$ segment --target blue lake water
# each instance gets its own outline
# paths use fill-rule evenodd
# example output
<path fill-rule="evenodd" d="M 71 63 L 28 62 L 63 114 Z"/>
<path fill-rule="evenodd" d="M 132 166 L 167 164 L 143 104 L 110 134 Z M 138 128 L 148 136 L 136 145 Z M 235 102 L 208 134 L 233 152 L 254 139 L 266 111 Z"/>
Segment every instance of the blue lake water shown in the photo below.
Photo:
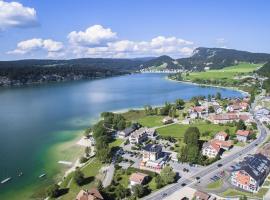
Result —
<path fill-rule="evenodd" d="M 166 101 L 173 101 L 177 98 L 181 98 L 187 100 L 194 96 L 221 93 L 223 97 L 238 97 L 243 95 L 240 92 L 232 90 L 212 87 L 205 87 L 165 80 L 166 74 L 134 74 L 97 80 L 55 84 L 16 88 L 10 88 L 0 89 L 0 180 L 10 176 L 14 178 L 8 183 L 4 185 L 0 185 L 0 199 L 3 199 L 10 195 L 10 191 L 19 190 L 35 182 L 37 175 L 43 172 L 45 164 L 48 160 L 48 156 L 43 155 L 49 147 L 62 141 L 63 138 L 59 138 L 58 132 L 77 130 L 83 129 L 90 125 L 91 121 L 98 118 L 99 114 L 104 111 L 112 111 L 124 109 L 141 107 L 147 104 L 152 105 L 158 105 L 162 104 Z M 23 177 L 16 177 L 19 171 L 24 171 Z"/>

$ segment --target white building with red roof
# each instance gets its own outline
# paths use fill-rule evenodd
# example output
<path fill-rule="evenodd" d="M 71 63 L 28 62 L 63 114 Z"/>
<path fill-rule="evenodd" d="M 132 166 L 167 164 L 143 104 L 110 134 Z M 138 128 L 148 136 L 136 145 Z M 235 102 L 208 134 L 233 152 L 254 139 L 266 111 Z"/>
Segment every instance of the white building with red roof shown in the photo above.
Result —
<path fill-rule="evenodd" d="M 131 175 L 129 179 L 130 184 L 130 188 L 131 187 L 135 185 L 142 185 L 146 183 L 148 176 L 148 175 L 143 173 L 137 172 L 132 174 Z"/>
<path fill-rule="evenodd" d="M 219 154 L 221 149 L 220 146 L 215 143 L 216 142 L 208 141 L 210 142 L 206 142 L 203 144 L 202 151 L 202 155 L 207 156 L 209 158 L 214 158 Z"/>
<path fill-rule="evenodd" d="M 251 133 L 249 130 L 238 130 L 236 133 L 237 140 L 241 142 L 246 142 L 248 140 Z"/>
<path fill-rule="evenodd" d="M 226 132 L 222 131 L 218 132 L 215 136 L 215 139 L 223 141 L 227 140 L 228 136 L 228 134 Z"/>

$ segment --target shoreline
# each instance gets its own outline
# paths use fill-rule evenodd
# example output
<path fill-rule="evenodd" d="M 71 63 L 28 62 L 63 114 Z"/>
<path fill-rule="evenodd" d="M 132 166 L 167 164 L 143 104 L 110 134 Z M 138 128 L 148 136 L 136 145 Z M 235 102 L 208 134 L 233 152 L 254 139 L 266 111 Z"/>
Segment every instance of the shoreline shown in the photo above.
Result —
<path fill-rule="evenodd" d="M 212 87 L 224 89 L 228 89 L 240 92 L 243 95 L 249 96 L 251 95 L 247 92 L 240 89 L 236 87 L 222 86 L 217 85 L 205 84 L 201 84 L 189 81 L 182 81 L 171 79 L 167 76 L 166 75 L 165 79 L 171 81 L 183 83 L 193 85 L 201 86 Z"/>

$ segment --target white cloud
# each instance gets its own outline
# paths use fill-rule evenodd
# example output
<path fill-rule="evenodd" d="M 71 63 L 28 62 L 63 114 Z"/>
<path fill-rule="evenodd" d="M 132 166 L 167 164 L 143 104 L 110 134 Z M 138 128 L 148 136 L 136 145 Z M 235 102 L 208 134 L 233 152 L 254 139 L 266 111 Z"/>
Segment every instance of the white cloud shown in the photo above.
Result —
<path fill-rule="evenodd" d="M 90 46 L 101 46 L 107 43 L 108 42 L 115 40 L 117 38 L 117 34 L 114 32 L 112 32 L 110 28 L 104 28 L 103 26 L 99 25 L 95 25 L 88 28 L 84 31 L 78 31 L 80 32 L 73 31 L 67 35 L 70 43 L 75 45 Z"/>
<path fill-rule="evenodd" d="M 57 55 L 62 49 L 63 51 L 63 44 L 60 42 L 55 41 L 51 39 L 46 39 L 44 40 L 40 38 L 34 38 L 28 40 L 22 41 L 17 44 L 17 48 L 14 50 L 7 52 L 9 54 L 24 54 L 31 53 L 38 50 L 45 50 L 48 54 L 49 57 L 52 57 L 52 55 Z"/>
<path fill-rule="evenodd" d="M 26 7 L 21 4 L 22 3 L 14 2 L 6 2 L 2 0 L 0 0 L 0 29 L 5 29 L 11 27 L 29 27 L 37 25 L 36 9 L 32 8 Z"/>
<path fill-rule="evenodd" d="M 191 55 L 194 48 L 192 47 L 194 43 L 190 41 L 175 37 L 171 37 L 159 36 L 155 37 L 148 41 L 117 40 L 117 33 L 113 32 L 110 28 L 105 28 L 100 25 L 95 25 L 90 27 L 84 31 L 74 31 L 68 34 L 69 43 L 71 44 L 70 49 L 71 49 L 71 53 L 77 57 L 129 57 L 152 56 L 157 56 L 165 54 L 176 57 L 186 56 Z"/>
<path fill-rule="evenodd" d="M 142 57 L 149 56 L 153 56 L 168 55 L 177 58 L 191 55 L 195 47 L 193 42 L 181 38 L 173 37 L 158 36 L 146 41 L 139 41 L 123 40 L 117 39 L 117 33 L 113 32 L 110 28 L 105 28 L 100 25 L 95 25 L 88 28 L 84 31 L 74 31 L 68 34 L 68 43 L 64 49 L 62 43 L 49 39 L 44 40 L 39 38 L 35 38 L 18 43 L 15 50 L 8 52 L 10 54 L 24 54 L 31 53 L 37 50 L 46 50 L 48 57 L 77 58 L 82 57 L 93 57 L 116 58 Z"/>

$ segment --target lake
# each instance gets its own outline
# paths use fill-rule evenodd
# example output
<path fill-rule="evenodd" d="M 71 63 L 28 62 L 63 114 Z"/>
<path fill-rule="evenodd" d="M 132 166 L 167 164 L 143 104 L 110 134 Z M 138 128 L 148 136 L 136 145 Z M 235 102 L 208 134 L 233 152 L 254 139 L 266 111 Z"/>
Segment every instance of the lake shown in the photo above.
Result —
<path fill-rule="evenodd" d="M 98 118 L 100 113 L 104 111 L 115 111 L 130 108 L 136 108 L 141 107 L 147 104 L 152 105 L 160 105 L 167 101 L 173 101 L 177 98 L 181 98 L 187 100 L 194 96 L 221 93 L 223 97 L 238 97 L 243 95 L 240 92 L 232 90 L 212 87 L 203 87 L 195 85 L 176 82 L 165 79 L 166 74 L 134 74 L 104 79 L 34 86 L 15 88 L 0 88 L 0 181 L 8 177 L 12 177 L 11 181 L 5 184 L 0 184 L 0 199 L 16 199 L 16 195 L 21 194 L 21 199 L 28 199 L 34 189 L 35 190 L 48 183 L 65 167 L 56 162 L 60 159 L 65 160 L 74 159 L 67 148 L 75 145 L 74 140 L 78 138 L 82 130 L 94 123 Z M 43 173 L 47 173 L 47 179 L 41 180 L 37 177 Z M 18 172 L 23 171 L 23 176 L 19 177 Z"/>

